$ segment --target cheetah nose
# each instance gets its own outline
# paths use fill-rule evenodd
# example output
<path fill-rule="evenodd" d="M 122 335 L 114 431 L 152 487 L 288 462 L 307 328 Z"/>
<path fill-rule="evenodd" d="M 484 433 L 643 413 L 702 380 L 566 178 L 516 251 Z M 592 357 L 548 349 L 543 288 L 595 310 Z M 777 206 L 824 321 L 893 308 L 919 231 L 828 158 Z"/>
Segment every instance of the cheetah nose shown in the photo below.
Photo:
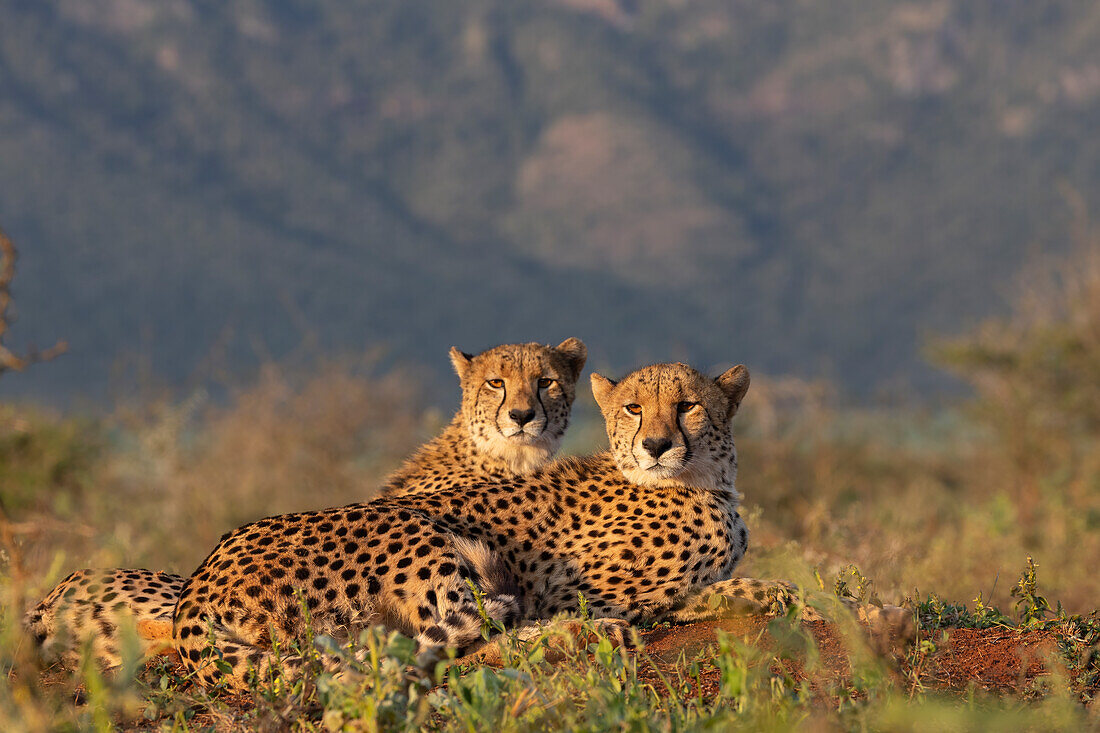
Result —
<path fill-rule="evenodd" d="M 531 409 L 525 410 L 513 409 L 509 411 L 509 417 L 521 427 L 525 425 L 533 419 L 535 415 L 535 410 Z"/>
<path fill-rule="evenodd" d="M 645 438 L 642 443 L 644 449 L 655 459 L 657 459 L 672 447 L 672 441 L 667 438 Z"/>

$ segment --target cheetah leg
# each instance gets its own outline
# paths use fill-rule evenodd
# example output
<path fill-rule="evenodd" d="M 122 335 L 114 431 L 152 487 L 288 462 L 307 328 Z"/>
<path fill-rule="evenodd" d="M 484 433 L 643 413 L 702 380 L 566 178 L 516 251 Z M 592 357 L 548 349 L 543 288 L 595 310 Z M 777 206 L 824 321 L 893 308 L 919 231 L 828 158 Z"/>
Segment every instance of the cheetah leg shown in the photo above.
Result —
<path fill-rule="evenodd" d="M 573 618 L 562 618 L 549 621 L 527 621 L 509 636 L 524 644 L 535 642 L 545 637 L 547 641 L 543 659 L 552 665 L 567 657 L 571 645 L 556 637 L 555 632 L 560 632 L 585 644 L 596 642 L 596 638 L 587 632 L 589 628 L 609 638 L 614 647 L 627 646 L 631 625 L 626 620 L 615 618 L 598 618 L 589 620 L 587 629 L 584 620 Z M 505 663 L 504 645 L 511 640 L 503 638 L 497 638 L 475 647 L 465 655 L 455 659 L 455 663 L 474 663 L 500 665 Z"/>
<path fill-rule="evenodd" d="M 916 622 L 912 611 L 898 606 L 886 604 L 880 608 L 871 604 L 856 604 L 855 612 L 858 618 L 868 626 L 872 644 L 879 653 L 902 649 L 915 641 L 917 634 Z"/>
<path fill-rule="evenodd" d="M 683 623 L 751 615 L 762 614 L 778 602 L 783 605 L 797 599 L 798 588 L 792 584 L 781 581 L 768 581 L 746 578 L 731 578 L 708 586 L 687 599 L 680 607 L 666 615 L 664 620 Z M 820 618 L 813 609 L 804 608 L 803 613 L 807 620 L 816 620 Z"/>
<path fill-rule="evenodd" d="M 185 665 L 204 685 L 212 686 L 225 681 L 232 689 L 247 690 L 253 679 L 267 681 L 279 676 L 289 680 L 299 677 L 306 661 L 300 654 L 284 654 L 278 655 L 271 650 L 252 644 L 225 630 L 214 628 L 212 642 L 209 634 L 192 634 L 183 639 L 176 633 L 176 646 Z M 333 672 L 338 665 L 322 656 L 322 665 Z"/>
<path fill-rule="evenodd" d="M 682 607 L 667 615 L 666 620 L 682 623 L 764 613 L 776 605 L 782 607 L 798 601 L 799 589 L 796 585 L 783 581 L 767 581 L 745 578 L 734 578 L 709 585 L 687 600 Z M 883 652 L 892 645 L 904 645 L 914 640 L 916 630 L 912 612 L 900 607 L 891 605 L 878 606 L 860 603 L 850 598 L 837 598 L 843 605 L 868 627 L 874 645 Z M 825 619 L 816 609 L 803 605 L 799 610 L 803 621 L 820 621 Z"/>
<path fill-rule="evenodd" d="M 216 612 L 204 611 L 185 598 L 182 602 L 175 619 L 173 642 L 183 664 L 202 684 L 210 686 L 225 682 L 229 688 L 241 691 L 248 690 L 254 682 L 266 683 L 278 678 L 290 681 L 300 678 L 309 660 L 294 648 L 295 639 L 273 625 L 264 626 L 258 619 L 236 619 L 230 624 L 220 623 L 221 618 Z M 315 658 L 325 672 L 335 673 L 345 671 L 343 660 L 333 654 L 318 650 Z M 317 633 L 330 634 L 322 619 L 315 619 Z M 352 632 L 358 626 L 350 626 L 342 630 Z M 338 637 L 344 635 L 331 628 Z"/>
<path fill-rule="evenodd" d="M 607 617 L 601 617 L 588 620 L 588 626 L 609 639 L 615 647 L 625 646 L 628 642 L 631 625 L 626 619 Z M 587 632 L 584 620 L 567 618 L 555 621 L 551 621 L 548 627 L 536 628 L 541 633 L 547 629 L 563 631 L 571 636 L 578 638 Z"/>
<path fill-rule="evenodd" d="M 248 624 L 234 623 L 232 629 L 210 622 L 211 616 L 197 609 L 187 601 L 182 601 L 177 613 L 174 642 L 184 664 L 204 685 L 213 685 L 221 681 L 238 690 L 246 690 L 253 679 L 268 680 L 278 676 L 291 680 L 300 676 L 307 661 L 299 654 L 276 655 L 270 648 L 269 630 Z M 461 650 L 480 640 L 483 621 L 473 591 L 456 583 L 452 589 L 459 600 L 440 604 L 438 617 L 422 624 L 417 633 L 418 651 L 414 671 L 420 676 L 431 676 L 437 663 L 447 658 L 446 651 L 450 646 Z M 505 625 L 514 624 L 519 617 L 520 604 L 513 595 L 483 596 L 483 607 L 490 618 Z M 326 672 L 348 673 L 338 658 L 322 653 L 319 661 Z"/>

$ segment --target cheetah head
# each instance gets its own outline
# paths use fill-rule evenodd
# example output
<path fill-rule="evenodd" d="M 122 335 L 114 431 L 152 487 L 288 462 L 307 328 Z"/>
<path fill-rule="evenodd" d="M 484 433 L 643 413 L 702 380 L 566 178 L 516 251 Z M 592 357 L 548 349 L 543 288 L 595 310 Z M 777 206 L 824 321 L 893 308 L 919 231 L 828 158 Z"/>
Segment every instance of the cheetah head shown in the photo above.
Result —
<path fill-rule="evenodd" d="M 743 365 L 735 366 L 716 378 L 710 378 L 682 363 L 648 366 L 633 372 L 617 383 L 595 373 L 591 378 L 593 393 L 603 413 L 614 459 L 627 479 L 645 487 L 688 486 L 700 488 L 733 488 L 736 471 L 736 456 L 730 422 L 749 387 L 749 372 Z"/>
<path fill-rule="evenodd" d="M 568 424 L 577 380 L 586 360 L 586 347 L 579 339 L 571 338 L 554 347 L 534 343 L 499 346 L 473 356 L 452 348 L 450 354 L 453 365 L 460 378 L 463 395 L 461 413 L 468 433 L 478 449 L 491 456 L 506 461 L 516 472 L 525 473 L 541 466 L 557 451 Z"/>

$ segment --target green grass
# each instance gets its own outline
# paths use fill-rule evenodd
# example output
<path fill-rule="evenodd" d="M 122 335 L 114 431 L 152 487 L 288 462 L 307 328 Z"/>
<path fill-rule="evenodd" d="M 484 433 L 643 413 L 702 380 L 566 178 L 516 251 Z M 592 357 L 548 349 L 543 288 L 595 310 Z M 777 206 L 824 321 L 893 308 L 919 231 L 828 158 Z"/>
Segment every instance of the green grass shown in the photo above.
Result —
<path fill-rule="evenodd" d="M 105 678 L 89 667 L 84 670 L 85 705 L 65 704 L 74 691 L 70 680 L 49 689 L 35 688 L 38 721 L 18 706 L 19 679 L 0 686 L 0 712 L 5 730 L 30 729 L 40 722 L 54 730 L 98 730 L 147 725 L 159 730 L 440 731 L 500 731 L 907 730 L 1085 730 L 1097 727 L 1097 716 L 1081 703 L 1074 678 L 1057 674 L 1045 681 L 1041 693 L 1008 698 L 975 692 L 930 691 L 898 673 L 896 664 L 862 651 L 859 634 L 845 637 L 854 650 L 851 674 L 842 682 L 827 682 L 811 635 L 783 615 L 768 624 L 772 646 L 718 631 L 711 647 L 659 666 L 642 647 L 631 652 L 616 648 L 593 624 L 583 627 L 588 644 L 552 629 L 530 642 L 507 641 L 504 667 L 441 664 L 433 681 L 410 681 L 407 670 L 415 656 L 415 645 L 408 638 L 376 628 L 364 632 L 356 646 L 366 652 L 358 656 L 322 637 L 314 640 L 313 651 L 341 657 L 348 672 L 334 677 L 316 666 L 295 684 L 278 679 L 255 685 L 251 694 L 236 696 L 199 689 L 168 664 L 154 664 L 136 677 Z M 799 674 L 792 674 L 791 660 L 799 661 Z M 717 684 L 705 692 L 707 679 Z"/>
<path fill-rule="evenodd" d="M 1100 730 L 1100 717 L 1091 697 L 1100 689 L 1100 621 L 1052 610 L 1039 593 L 1034 566 L 1029 562 L 1020 579 L 1020 603 L 1010 615 L 976 601 L 973 607 L 929 597 L 915 604 L 920 640 L 901 659 L 872 654 L 854 620 L 837 617 L 851 671 L 838 677 L 825 662 L 813 636 L 798 621 L 794 607 L 768 621 L 759 633 L 737 634 L 718 630 L 708 646 L 673 659 L 652 657 L 638 634 L 630 648 L 618 648 L 589 620 L 577 634 L 550 623 L 538 637 L 522 642 L 507 632 L 500 636 L 502 666 L 441 662 L 430 681 L 409 674 L 415 658 L 415 642 L 379 627 L 364 631 L 354 645 L 341 646 L 328 637 L 307 638 L 296 650 L 314 661 L 300 680 L 256 680 L 247 695 L 203 689 L 162 658 L 145 667 L 137 661 L 135 644 L 121 673 L 105 675 L 88 663 L 75 674 L 43 678 L 25 643 L 7 623 L 0 637 L 0 657 L 9 674 L 0 684 L 0 727 L 4 730 L 106 730 L 150 727 L 157 730 L 450 731 L 626 730 L 631 731 L 772 730 Z M 1051 632 L 1059 644 L 1046 661 L 1049 674 L 1009 695 L 933 687 L 927 673 L 948 628 L 994 628 Z M 834 580 L 831 591 L 809 590 L 807 601 L 828 609 L 833 589 L 868 597 L 871 583 L 856 570 Z M 341 659 L 341 674 L 322 671 L 321 654 Z"/>

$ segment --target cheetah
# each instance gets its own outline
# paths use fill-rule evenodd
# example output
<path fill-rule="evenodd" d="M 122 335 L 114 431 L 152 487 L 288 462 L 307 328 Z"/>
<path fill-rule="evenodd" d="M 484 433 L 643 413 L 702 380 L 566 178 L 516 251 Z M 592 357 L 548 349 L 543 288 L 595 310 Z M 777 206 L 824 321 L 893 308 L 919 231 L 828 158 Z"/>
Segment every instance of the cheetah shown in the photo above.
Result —
<path fill-rule="evenodd" d="M 462 404 L 451 422 L 388 477 L 379 492 L 383 495 L 431 491 L 474 483 L 505 481 L 541 467 L 555 454 L 568 425 L 577 382 L 588 355 L 583 341 L 571 337 L 554 347 L 534 343 L 501 345 L 473 356 L 452 347 L 449 356 L 461 382 Z M 172 610 L 186 579 L 182 576 L 142 569 L 82 570 L 72 573 L 27 614 L 24 624 L 36 639 L 45 659 L 59 658 L 69 668 L 79 663 L 79 644 L 72 643 L 91 637 L 91 654 L 104 667 L 120 666 L 118 631 L 122 613 L 134 619 L 145 657 L 150 657 L 171 646 Z"/>
<path fill-rule="evenodd" d="M 505 626 L 579 610 L 579 593 L 595 618 L 633 623 L 664 620 L 697 603 L 703 591 L 729 579 L 748 547 L 748 530 L 738 511 L 737 464 L 731 422 L 750 384 L 747 368 L 737 365 L 714 380 L 681 363 L 640 368 L 617 383 L 592 374 L 593 391 L 605 419 L 611 450 L 583 458 L 558 459 L 528 476 L 395 496 L 328 510 L 270 517 L 227 534 L 186 583 L 174 615 L 175 644 L 186 666 L 208 685 L 224 678 L 233 686 L 244 687 L 252 674 L 298 673 L 303 659 L 287 650 L 305 636 L 307 613 L 316 631 L 347 640 L 363 627 L 383 622 L 416 637 L 424 663 L 439 658 L 446 647 L 462 650 L 481 637 L 482 620 L 472 585 L 480 586 L 484 611 Z M 204 651 L 211 641 L 225 664 L 213 665 Z M 747 594 L 741 585 L 727 590 Z"/>

